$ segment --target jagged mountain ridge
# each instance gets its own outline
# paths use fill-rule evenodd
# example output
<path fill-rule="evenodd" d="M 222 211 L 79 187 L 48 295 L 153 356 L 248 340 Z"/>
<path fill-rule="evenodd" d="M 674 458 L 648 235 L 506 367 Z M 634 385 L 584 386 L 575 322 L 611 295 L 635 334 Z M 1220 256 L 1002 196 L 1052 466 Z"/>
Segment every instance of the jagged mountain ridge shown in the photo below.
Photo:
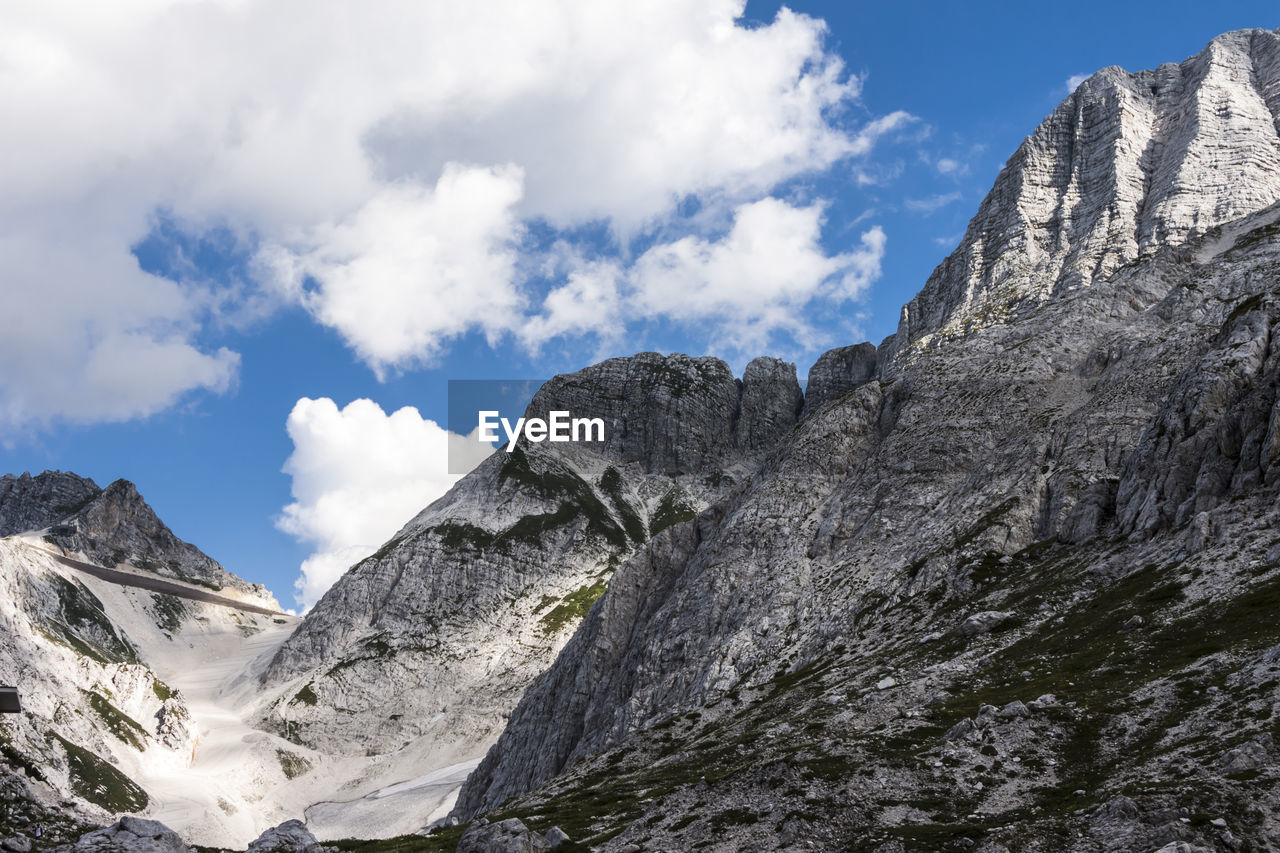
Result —
<path fill-rule="evenodd" d="M 46 471 L 33 477 L 29 474 L 0 476 L 0 536 L 42 531 L 45 541 L 70 553 L 78 553 L 94 564 L 112 567 L 124 562 L 143 570 L 221 590 L 226 587 L 262 600 L 275 609 L 279 607 L 264 585 L 244 581 L 192 545 L 178 538 L 159 518 L 130 481 L 119 479 L 100 489 L 93 480 L 70 472 Z"/>
<path fill-rule="evenodd" d="M 570 825 L 604 848 L 724 849 L 800 843 L 882 850 L 946 849 L 958 834 L 987 841 L 984 850 L 1152 849 L 1171 842 L 1277 844 L 1274 775 L 1268 767 L 1279 635 L 1248 614 L 1275 596 L 1280 354 L 1271 330 L 1280 318 L 1280 182 L 1276 154 L 1277 33 L 1261 30 L 1225 34 L 1190 61 L 1135 75 L 1103 70 L 1056 110 L 1010 161 L 959 247 L 906 309 L 901 327 L 879 350 L 875 379 L 813 408 L 740 490 L 656 539 L 623 565 L 554 665 L 533 684 L 459 798 L 458 818 L 499 807 L 530 822 Z M 1225 814 L 1220 824 L 1180 824 L 1178 809 Z M 1171 791 L 1142 785 L 1177 767 L 1185 787 Z M 1048 687 L 1067 698 L 1029 702 Z M 1148 95 L 1161 109 L 1142 118 Z"/>

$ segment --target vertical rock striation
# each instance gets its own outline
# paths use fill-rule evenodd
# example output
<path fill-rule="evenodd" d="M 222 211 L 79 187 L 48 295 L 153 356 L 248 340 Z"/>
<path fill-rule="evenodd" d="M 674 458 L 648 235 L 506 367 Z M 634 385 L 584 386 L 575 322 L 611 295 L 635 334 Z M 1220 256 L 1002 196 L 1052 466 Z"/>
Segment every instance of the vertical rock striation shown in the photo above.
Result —
<path fill-rule="evenodd" d="M 897 333 L 885 341 L 882 363 L 892 371 L 904 357 L 939 337 L 946 339 L 992 323 L 1008 321 L 1016 311 L 1096 282 L 1162 246 L 1175 246 L 1280 200 L 1280 34 L 1263 29 L 1225 33 L 1188 60 L 1133 74 L 1113 66 L 1097 72 L 1078 87 L 1010 157 L 956 250 L 934 271 L 919 294 L 903 308 Z"/>

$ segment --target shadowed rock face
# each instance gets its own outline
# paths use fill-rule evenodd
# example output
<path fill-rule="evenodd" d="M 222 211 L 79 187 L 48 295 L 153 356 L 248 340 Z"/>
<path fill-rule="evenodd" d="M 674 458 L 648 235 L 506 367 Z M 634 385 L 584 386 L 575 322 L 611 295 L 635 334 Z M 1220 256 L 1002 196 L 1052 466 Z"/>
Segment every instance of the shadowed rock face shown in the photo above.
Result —
<path fill-rule="evenodd" d="M 0 535 L 49 529 L 45 540 L 70 551 L 83 553 L 90 561 L 109 567 L 126 562 L 138 568 L 161 575 L 218 588 L 229 587 L 268 601 L 270 596 L 262 585 L 249 583 L 235 576 L 194 546 L 178 538 L 157 516 L 130 481 L 120 479 L 101 490 L 92 480 L 67 472 L 47 471 L 32 478 L 29 474 L 0 476 Z"/>
<path fill-rule="evenodd" d="M 69 472 L 46 471 L 34 477 L 27 473 L 18 476 L 7 474 L 0 478 L 0 536 L 44 529 L 77 511 L 101 493 L 101 489 L 90 479 L 80 477 Z"/>
<path fill-rule="evenodd" d="M 804 395 L 803 414 L 807 415 L 818 407 L 871 380 L 876 377 L 877 357 L 875 345 L 865 343 L 834 349 L 822 354 L 810 369 Z"/>
<path fill-rule="evenodd" d="M 1082 85 L 1012 157 L 958 249 L 907 308 L 899 333 L 874 354 L 866 346 L 827 353 L 812 370 L 804 417 L 744 480 L 694 519 L 657 535 L 624 563 L 553 665 L 533 682 L 458 799 L 459 818 L 497 808 L 550 821 L 598 807 L 593 826 L 612 844 L 682 849 L 707 840 L 744 849 L 802 836 L 833 849 L 874 839 L 888 850 L 946 836 L 952 824 L 974 820 L 1001 849 L 1031 849 L 1033 840 L 1115 834 L 1130 849 L 1158 848 L 1172 839 L 1221 844 L 1195 829 L 1176 834 L 1167 815 L 1200 802 L 1261 802 L 1277 774 L 1235 790 L 1222 776 L 1228 750 L 1248 736 L 1260 744 L 1253 772 L 1269 766 L 1269 722 L 1227 720 L 1233 707 L 1272 708 L 1280 687 L 1268 673 L 1280 654 L 1280 628 L 1266 614 L 1280 597 L 1280 354 L 1273 331 L 1280 313 L 1280 144 L 1277 140 L 1277 33 L 1253 31 L 1225 35 L 1187 62 L 1133 75 L 1107 68 Z M 1270 805 L 1247 829 L 1264 846 L 1276 818 Z M 1181 793 L 1143 788 L 1175 768 Z M 1092 812 L 1122 789 L 1135 807 Z"/>

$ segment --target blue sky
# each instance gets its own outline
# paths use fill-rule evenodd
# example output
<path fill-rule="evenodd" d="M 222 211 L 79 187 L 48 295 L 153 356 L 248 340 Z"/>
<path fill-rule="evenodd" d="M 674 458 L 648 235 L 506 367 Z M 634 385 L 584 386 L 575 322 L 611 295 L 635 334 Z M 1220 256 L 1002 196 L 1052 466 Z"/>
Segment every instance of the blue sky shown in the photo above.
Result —
<path fill-rule="evenodd" d="M 0 471 L 73 470 L 100 482 L 131 478 L 174 530 L 244 577 L 268 584 L 289 607 L 313 601 L 347 561 L 370 551 L 450 481 L 444 470 L 447 380 L 541 377 L 643 349 L 721 355 L 739 370 L 754 354 L 777 354 L 797 362 L 801 377 L 823 349 L 890 334 L 905 303 L 955 243 L 1006 158 L 1068 92 L 1068 79 L 1114 64 L 1133 70 L 1185 58 L 1227 29 L 1280 26 L 1274 4 L 926 4 L 796 3 L 780 16 L 778 3 L 750 2 L 735 24 L 734 4 L 667 1 L 611 13 L 601 3 L 493 4 L 484 13 L 420 3 L 368 3 L 355 21 L 328 3 L 175 4 L 138 0 L 96 21 L 86 4 L 13 4 L 0 13 L 0 106 L 18 131 L 0 176 L 0 276 L 12 314 L 0 355 Z M 305 560 L 310 572 L 295 601 L 295 581 Z"/>

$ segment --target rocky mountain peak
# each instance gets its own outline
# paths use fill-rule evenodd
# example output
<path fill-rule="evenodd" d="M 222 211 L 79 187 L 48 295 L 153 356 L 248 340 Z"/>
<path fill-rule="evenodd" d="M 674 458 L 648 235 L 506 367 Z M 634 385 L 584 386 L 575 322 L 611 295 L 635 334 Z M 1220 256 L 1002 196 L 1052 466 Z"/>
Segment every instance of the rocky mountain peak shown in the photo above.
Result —
<path fill-rule="evenodd" d="M 868 341 L 860 344 L 832 349 L 822 354 L 810 369 L 804 395 L 803 414 L 807 415 L 818 407 L 871 380 L 876 375 L 877 361 L 876 347 Z"/>
<path fill-rule="evenodd" d="M 0 537 L 24 532 L 45 531 L 45 540 L 70 552 L 79 552 L 93 562 L 110 567 L 125 562 L 145 570 L 219 589 L 229 586 L 256 597 L 270 597 L 263 586 L 240 579 L 192 545 L 178 538 L 161 520 L 130 480 L 118 479 L 102 489 L 92 480 L 70 472 L 46 471 L 36 476 L 7 474 L 0 478 Z"/>
<path fill-rule="evenodd" d="M 68 472 L 47 470 L 33 477 L 28 471 L 19 476 L 8 474 L 0 476 L 0 536 L 42 529 L 75 512 L 101 493 L 101 489 L 90 479 Z"/>
<path fill-rule="evenodd" d="M 1095 73 L 1069 95 L 1008 160 L 955 251 L 935 269 L 922 291 L 903 308 L 897 333 L 886 340 L 882 365 L 892 371 L 908 351 L 1010 319 L 1013 313 L 1107 277 L 1123 266 L 1165 247 L 1176 247 L 1223 224 L 1280 201 L 1280 32 L 1257 29 L 1226 33 L 1189 59 L 1132 74 L 1114 66 Z"/>

